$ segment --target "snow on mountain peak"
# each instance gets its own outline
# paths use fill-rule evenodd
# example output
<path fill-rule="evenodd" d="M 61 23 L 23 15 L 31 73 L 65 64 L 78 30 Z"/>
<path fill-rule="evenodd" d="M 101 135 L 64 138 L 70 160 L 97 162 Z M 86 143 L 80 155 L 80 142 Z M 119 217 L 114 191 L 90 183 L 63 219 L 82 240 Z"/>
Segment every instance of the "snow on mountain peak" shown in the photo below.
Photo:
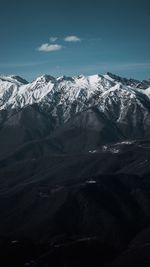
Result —
<path fill-rule="evenodd" d="M 150 98 L 150 87 L 146 89 L 145 92 Z"/>
<path fill-rule="evenodd" d="M 13 75 L 0 75 L 0 80 L 4 82 L 17 83 L 20 85 L 23 84 L 27 84 L 28 82 L 24 79 L 19 76 Z"/>
<path fill-rule="evenodd" d="M 109 77 L 109 73 L 106 74 L 102 76 L 104 77 L 104 78 L 112 82 L 114 82 L 114 80 L 110 75 Z"/>
<path fill-rule="evenodd" d="M 32 83 L 43 83 L 54 82 L 55 80 L 55 78 L 54 77 L 50 75 L 45 74 L 43 75 L 38 77 L 34 80 L 33 81 Z"/>
<path fill-rule="evenodd" d="M 10 76 L 0 76 L 0 109 L 13 108 L 23 108 L 24 106 L 31 105 L 34 103 L 38 103 L 45 104 L 51 106 L 53 102 L 58 105 L 62 105 L 68 109 L 68 105 L 75 103 L 76 109 L 76 113 L 84 108 L 82 107 L 87 107 L 98 104 L 102 110 L 106 108 L 104 107 L 109 99 L 109 102 L 116 101 L 116 98 L 128 98 L 130 99 L 136 97 L 135 89 L 137 92 L 145 94 L 145 96 L 149 97 L 149 89 L 143 91 L 135 88 L 140 88 L 139 85 L 142 86 L 142 82 L 136 80 L 123 78 L 110 73 L 104 75 L 99 74 L 87 76 L 82 75 L 71 77 L 63 76 L 56 78 L 50 75 L 43 75 L 39 77 L 30 83 L 28 83 L 23 79 L 21 77 L 12 75 Z M 145 84 L 148 84 L 148 81 L 145 81 L 143 86 L 145 90 L 145 88 Z"/>

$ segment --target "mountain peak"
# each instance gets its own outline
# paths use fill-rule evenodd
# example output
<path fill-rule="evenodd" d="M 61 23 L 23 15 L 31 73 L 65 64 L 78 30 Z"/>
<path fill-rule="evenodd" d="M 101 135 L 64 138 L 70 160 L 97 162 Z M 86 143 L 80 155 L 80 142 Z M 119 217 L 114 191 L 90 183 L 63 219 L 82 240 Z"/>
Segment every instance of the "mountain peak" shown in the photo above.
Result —
<path fill-rule="evenodd" d="M 59 77 L 58 76 L 57 81 L 61 82 L 64 81 L 69 81 L 73 82 L 75 80 L 73 79 L 75 78 L 71 77 L 68 76 L 63 75 Z"/>
<path fill-rule="evenodd" d="M 28 84 L 29 82 L 23 78 L 19 76 L 12 75 L 11 77 L 15 80 L 16 80 L 21 83 L 24 84 Z"/>
<path fill-rule="evenodd" d="M 33 81 L 36 82 L 47 83 L 51 81 L 55 81 L 55 78 L 53 76 L 45 74 L 43 74 L 43 75 L 38 77 Z"/>
<path fill-rule="evenodd" d="M 3 81 L 9 82 L 13 83 L 18 82 L 21 84 L 28 84 L 28 81 L 27 81 L 23 78 L 19 76 L 15 75 L 0 75 L 0 79 Z"/>

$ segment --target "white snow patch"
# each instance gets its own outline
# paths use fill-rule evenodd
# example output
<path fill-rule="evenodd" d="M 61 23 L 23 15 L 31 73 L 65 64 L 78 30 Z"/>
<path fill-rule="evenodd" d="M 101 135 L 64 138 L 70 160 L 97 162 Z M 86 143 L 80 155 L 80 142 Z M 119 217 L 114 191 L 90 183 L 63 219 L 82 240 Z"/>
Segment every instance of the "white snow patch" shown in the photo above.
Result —
<path fill-rule="evenodd" d="M 144 91 L 147 96 L 150 97 L 150 87 L 145 90 Z"/>
<path fill-rule="evenodd" d="M 97 182 L 94 180 L 87 180 L 86 183 L 91 184 L 95 184 Z"/>
<path fill-rule="evenodd" d="M 118 142 L 117 145 L 119 144 L 120 145 L 124 145 L 125 144 L 129 145 L 135 143 L 135 141 L 133 140 L 131 141 L 126 141 Z"/>
<path fill-rule="evenodd" d="M 104 78 L 110 81 L 114 82 L 114 79 L 112 78 L 107 74 L 103 75 Z"/>
<path fill-rule="evenodd" d="M 96 153 L 98 151 L 96 150 L 89 150 L 89 153 Z"/>
<path fill-rule="evenodd" d="M 106 145 L 102 146 L 103 153 L 104 152 L 109 152 L 115 154 L 120 152 L 120 150 L 121 149 L 110 146 L 107 146 Z"/>
<path fill-rule="evenodd" d="M 14 244 L 18 243 L 20 241 L 16 240 L 12 240 L 11 243 Z"/>

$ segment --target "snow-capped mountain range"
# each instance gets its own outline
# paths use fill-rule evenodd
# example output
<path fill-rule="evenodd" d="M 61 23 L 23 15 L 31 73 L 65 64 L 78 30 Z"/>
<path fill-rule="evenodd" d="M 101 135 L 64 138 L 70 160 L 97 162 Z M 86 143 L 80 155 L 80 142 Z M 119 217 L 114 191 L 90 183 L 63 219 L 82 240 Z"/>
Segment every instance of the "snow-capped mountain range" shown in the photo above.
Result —
<path fill-rule="evenodd" d="M 9 150 L 25 143 L 31 140 L 38 140 L 49 136 L 52 134 L 58 139 L 57 142 L 63 147 L 70 147 L 81 145 L 88 150 L 94 150 L 101 144 L 123 140 L 132 140 L 140 138 L 146 139 L 150 138 L 150 80 L 140 81 L 133 79 L 128 79 L 120 77 L 110 73 L 103 75 L 99 75 L 68 77 L 64 76 L 56 78 L 49 75 L 44 75 L 36 79 L 30 83 L 18 76 L 0 76 L 0 136 L 1 150 L 4 145 L 4 150 Z M 6 149 L 6 138 L 9 144 Z"/>
<path fill-rule="evenodd" d="M 137 80 L 131 79 L 122 78 L 110 73 L 105 74 L 107 75 L 99 75 L 85 76 L 81 75 L 76 77 L 68 77 L 64 76 L 56 78 L 49 75 L 44 75 L 29 83 L 25 80 L 18 76 L 0 76 L 0 110 L 4 109 L 17 108 L 22 108 L 28 105 L 31 105 L 35 103 L 50 105 L 54 100 L 58 94 L 57 105 L 66 105 L 74 103 L 78 103 L 76 110 L 75 112 L 82 111 L 82 106 L 87 107 L 98 104 L 100 109 L 105 109 L 105 99 L 111 96 L 112 101 L 116 101 L 116 95 L 120 94 L 120 98 L 126 98 L 131 99 L 136 98 L 138 93 L 150 97 L 150 80 L 141 82 Z"/>
<path fill-rule="evenodd" d="M 141 82 L 137 80 L 122 78 L 107 72 L 107 75 L 100 75 L 69 77 L 64 76 L 57 78 L 55 78 L 49 75 L 44 75 L 29 83 L 23 79 L 17 76 L 0 76 L 0 110 L 7 109 L 20 109 L 36 103 L 43 109 L 49 110 L 53 115 L 60 118 L 60 121 L 66 121 L 73 115 L 90 107 L 97 106 L 99 110 L 105 113 L 108 117 L 115 118 L 117 123 L 125 121 L 131 107 L 132 105 L 132 114 L 129 115 L 137 114 L 140 110 L 143 115 L 142 119 L 145 121 L 149 117 L 150 85 L 150 80 Z M 134 123 L 136 125 L 136 115 Z"/>

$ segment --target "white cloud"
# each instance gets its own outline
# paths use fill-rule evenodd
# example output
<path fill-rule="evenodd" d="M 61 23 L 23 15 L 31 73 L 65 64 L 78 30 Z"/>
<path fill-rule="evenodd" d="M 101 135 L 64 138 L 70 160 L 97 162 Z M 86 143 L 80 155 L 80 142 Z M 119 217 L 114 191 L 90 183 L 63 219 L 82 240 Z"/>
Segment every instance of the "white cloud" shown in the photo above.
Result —
<path fill-rule="evenodd" d="M 55 41 L 59 38 L 57 37 L 52 36 L 49 38 L 50 42 L 57 42 Z"/>
<path fill-rule="evenodd" d="M 57 51 L 62 49 L 62 45 L 56 44 L 52 44 L 44 43 L 46 44 L 42 44 L 38 49 L 38 51 L 47 52 Z"/>
<path fill-rule="evenodd" d="M 79 42 L 82 40 L 78 37 L 73 35 L 71 36 L 66 36 L 64 39 L 64 41 L 69 42 Z"/>

